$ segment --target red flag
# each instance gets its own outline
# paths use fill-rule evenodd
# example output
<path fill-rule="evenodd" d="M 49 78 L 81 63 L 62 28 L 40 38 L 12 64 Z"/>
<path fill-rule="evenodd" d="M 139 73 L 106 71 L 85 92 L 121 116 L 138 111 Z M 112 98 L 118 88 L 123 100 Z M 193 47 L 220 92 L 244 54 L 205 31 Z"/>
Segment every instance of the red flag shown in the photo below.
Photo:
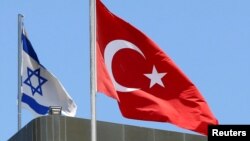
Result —
<path fill-rule="evenodd" d="M 123 116 L 128 118 L 135 119 L 153 121 L 168 122 L 176 125 L 180 127 L 195 131 L 207 135 L 207 128 L 209 124 L 218 124 L 218 122 L 210 110 L 208 105 L 198 90 L 194 85 L 182 72 L 166 54 L 150 39 L 140 31 L 128 23 L 113 14 L 98 0 L 97 1 L 97 81 L 98 79 L 97 86 L 98 91 L 117 99 Z"/>

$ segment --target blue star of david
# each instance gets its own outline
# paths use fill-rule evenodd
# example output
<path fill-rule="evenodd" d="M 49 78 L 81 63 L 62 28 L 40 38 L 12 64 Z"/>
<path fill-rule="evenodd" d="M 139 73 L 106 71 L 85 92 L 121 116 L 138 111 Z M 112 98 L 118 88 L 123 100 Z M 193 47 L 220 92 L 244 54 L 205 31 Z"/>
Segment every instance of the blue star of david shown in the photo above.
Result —
<path fill-rule="evenodd" d="M 33 71 L 33 70 L 28 67 L 27 68 L 27 73 L 28 77 L 27 78 L 24 82 L 24 84 L 28 85 L 31 89 L 33 97 L 35 93 L 37 93 L 41 95 L 41 96 L 43 95 L 42 92 L 42 86 L 47 80 L 40 75 L 40 68 L 37 69 Z M 32 84 L 32 80 L 37 80 L 37 84 L 38 83 L 36 87 L 34 83 L 34 81 Z"/>

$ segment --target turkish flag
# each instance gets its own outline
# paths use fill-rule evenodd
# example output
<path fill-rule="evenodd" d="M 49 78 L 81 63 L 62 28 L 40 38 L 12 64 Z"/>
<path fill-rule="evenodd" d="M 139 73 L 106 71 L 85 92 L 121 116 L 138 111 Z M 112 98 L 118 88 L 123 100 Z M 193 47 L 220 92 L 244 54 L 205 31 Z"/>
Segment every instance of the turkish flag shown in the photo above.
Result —
<path fill-rule="evenodd" d="M 194 85 L 174 63 L 155 43 L 140 31 L 128 23 L 113 14 L 98 0 L 97 1 L 97 87 L 98 91 L 117 99 L 123 116 L 127 118 L 152 121 L 168 122 L 184 128 L 198 132 L 207 135 L 207 129 L 209 124 L 218 124 L 218 122 L 210 110 L 208 105 L 198 90 Z"/>

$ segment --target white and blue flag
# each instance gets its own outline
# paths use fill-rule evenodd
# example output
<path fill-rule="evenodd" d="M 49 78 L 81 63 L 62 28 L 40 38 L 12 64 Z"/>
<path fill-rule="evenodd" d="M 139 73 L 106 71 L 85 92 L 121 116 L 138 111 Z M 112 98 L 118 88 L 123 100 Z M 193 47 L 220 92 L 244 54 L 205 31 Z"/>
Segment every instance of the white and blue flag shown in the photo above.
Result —
<path fill-rule="evenodd" d="M 62 106 L 62 114 L 68 116 L 75 116 L 77 107 L 73 100 L 68 94 L 62 85 L 53 74 L 50 73 L 45 67 L 41 65 L 35 52 L 29 40 L 26 35 L 25 31 L 23 29 L 21 40 L 22 38 L 22 65 L 21 69 L 22 81 L 21 89 L 22 95 L 21 101 L 22 103 L 22 107 L 26 108 L 32 111 L 35 116 L 47 115 L 49 111 L 49 106 Z"/>

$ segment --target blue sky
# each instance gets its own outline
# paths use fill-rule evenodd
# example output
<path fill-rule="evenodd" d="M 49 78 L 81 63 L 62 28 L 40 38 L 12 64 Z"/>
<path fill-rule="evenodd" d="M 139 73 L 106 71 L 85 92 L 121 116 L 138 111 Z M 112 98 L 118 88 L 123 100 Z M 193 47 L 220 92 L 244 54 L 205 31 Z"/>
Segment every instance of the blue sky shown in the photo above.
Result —
<path fill-rule="evenodd" d="M 188 1 L 184 0 L 146 0 L 104 0 L 105 5 L 114 13 L 130 23 L 145 33 L 159 45 L 175 62 L 199 89 L 209 104 L 212 111 L 218 119 L 221 124 L 250 124 L 250 62 L 250 25 L 250 1 L 246 0 L 208 0 L 210 1 L 192 0 Z M 41 63 L 60 80 L 78 106 L 77 117 L 90 119 L 89 62 L 89 0 L 52 0 L 35 1 L 29 0 L 24 1 L 16 0 L 0 0 L 0 34 L 0 62 L 1 66 L 0 73 L 0 80 L 1 98 L 0 109 L 1 113 L 0 122 L 0 140 L 6 140 L 12 136 L 17 130 L 17 16 L 19 12 L 24 15 L 24 23 L 30 39 Z M 183 132 L 194 133 L 166 123 L 146 122 L 126 119 L 122 117 L 118 108 L 116 101 L 102 94 L 97 94 L 97 119 L 99 120 L 125 124 Z M 22 117 L 23 126 L 33 119 L 31 113 L 23 108 Z"/>

